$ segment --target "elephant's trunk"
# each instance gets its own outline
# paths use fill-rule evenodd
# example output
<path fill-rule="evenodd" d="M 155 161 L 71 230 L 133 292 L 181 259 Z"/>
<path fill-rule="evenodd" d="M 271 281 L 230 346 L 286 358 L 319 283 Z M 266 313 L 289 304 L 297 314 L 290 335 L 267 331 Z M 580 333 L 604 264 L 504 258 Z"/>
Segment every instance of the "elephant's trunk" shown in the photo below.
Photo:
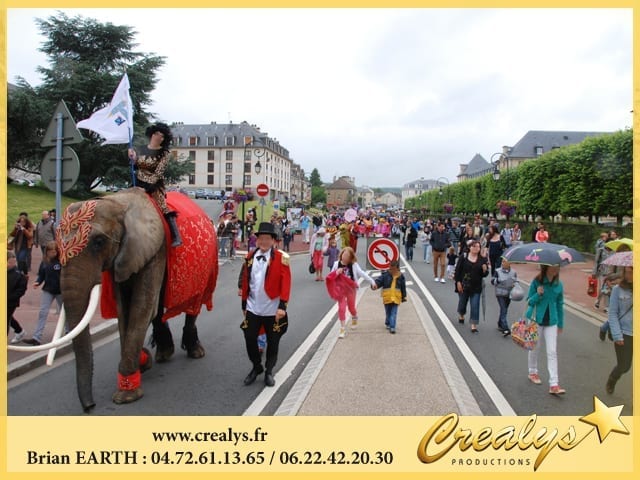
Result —
<path fill-rule="evenodd" d="M 77 337 L 73 339 L 73 346 L 75 354 L 76 364 L 76 378 L 78 395 L 83 409 L 87 414 L 95 405 L 92 389 L 93 365 L 93 353 L 91 343 L 89 328 L 85 328 Z"/>
<path fill-rule="evenodd" d="M 100 273 L 94 275 L 80 268 L 74 268 L 69 265 L 62 270 L 61 283 L 66 314 L 69 329 L 73 329 L 80 321 L 85 314 L 89 303 L 90 292 L 94 285 L 100 282 Z M 93 363 L 93 354 L 89 327 L 88 326 L 77 336 L 73 340 L 73 347 L 76 363 L 76 376 L 78 395 L 85 413 L 95 406 L 92 391 Z"/>

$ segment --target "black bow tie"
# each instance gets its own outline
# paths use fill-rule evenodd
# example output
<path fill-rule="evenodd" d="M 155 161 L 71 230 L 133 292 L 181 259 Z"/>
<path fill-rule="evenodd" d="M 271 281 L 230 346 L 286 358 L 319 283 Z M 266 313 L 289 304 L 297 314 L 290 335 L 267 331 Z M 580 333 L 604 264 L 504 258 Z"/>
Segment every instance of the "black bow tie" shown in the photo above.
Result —
<path fill-rule="evenodd" d="M 265 255 L 258 255 L 256 258 L 261 261 L 266 261 L 266 259 Z"/>

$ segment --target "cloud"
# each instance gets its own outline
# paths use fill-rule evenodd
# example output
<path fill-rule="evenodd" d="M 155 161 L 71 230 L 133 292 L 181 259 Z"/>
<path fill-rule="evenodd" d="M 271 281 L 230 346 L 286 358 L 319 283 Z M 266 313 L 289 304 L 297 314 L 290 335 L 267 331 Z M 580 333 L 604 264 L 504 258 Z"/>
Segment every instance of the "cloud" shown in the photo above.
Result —
<path fill-rule="evenodd" d="M 357 183 L 372 186 L 398 186 L 421 177 L 455 179 L 461 163 L 468 163 L 477 152 L 487 159 L 505 145 L 513 145 L 529 130 L 568 130 L 613 131 L 631 126 L 633 18 L 630 9 L 123 9 L 65 10 L 71 17 L 77 14 L 121 25 L 133 25 L 139 50 L 168 57 L 153 95 L 152 109 L 162 120 L 196 123 L 249 121 L 278 139 L 307 173 L 317 167 L 325 182 L 340 174 L 355 177 Z M 33 17 L 44 18 L 56 11 L 13 9 L 8 12 L 8 76 L 23 75 L 34 85 L 39 81 L 34 69 L 46 59 L 36 51 L 43 40 L 33 25 Z"/>

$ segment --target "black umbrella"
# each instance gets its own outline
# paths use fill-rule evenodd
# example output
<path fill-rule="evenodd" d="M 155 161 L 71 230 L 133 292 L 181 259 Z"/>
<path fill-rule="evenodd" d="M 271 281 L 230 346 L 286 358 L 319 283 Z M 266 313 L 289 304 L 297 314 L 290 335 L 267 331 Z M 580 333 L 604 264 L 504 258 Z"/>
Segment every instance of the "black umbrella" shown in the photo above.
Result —
<path fill-rule="evenodd" d="M 551 243 L 539 243 L 535 242 L 515 245 L 507 249 L 502 256 L 510 262 L 515 263 L 530 263 L 547 265 L 564 266 L 576 262 L 584 262 L 585 260 L 583 255 L 573 248 L 562 245 Z"/>

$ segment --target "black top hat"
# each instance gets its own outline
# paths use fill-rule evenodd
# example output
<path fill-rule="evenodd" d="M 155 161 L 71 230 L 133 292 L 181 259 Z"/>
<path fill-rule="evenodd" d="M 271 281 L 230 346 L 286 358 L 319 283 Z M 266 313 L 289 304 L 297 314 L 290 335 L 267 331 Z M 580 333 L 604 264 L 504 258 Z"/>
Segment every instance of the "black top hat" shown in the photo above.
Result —
<path fill-rule="evenodd" d="M 259 225 L 258 232 L 257 230 L 256 235 L 264 234 L 268 234 L 272 236 L 274 239 L 277 238 L 277 235 L 273 224 L 268 222 L 261 222 Z"/>

